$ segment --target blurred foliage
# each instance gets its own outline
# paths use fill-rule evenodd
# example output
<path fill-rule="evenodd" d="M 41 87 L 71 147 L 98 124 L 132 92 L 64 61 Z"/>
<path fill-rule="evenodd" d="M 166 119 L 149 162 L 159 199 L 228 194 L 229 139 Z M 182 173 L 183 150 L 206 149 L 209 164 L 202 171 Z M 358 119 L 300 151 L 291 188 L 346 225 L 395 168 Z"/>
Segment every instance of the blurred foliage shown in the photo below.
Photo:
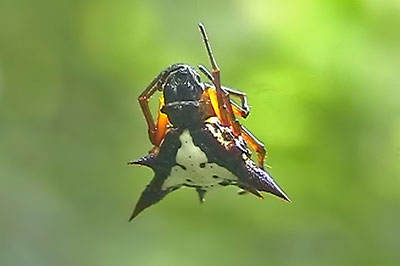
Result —
<path fill-rule="evenodd" d="M 129 1 L 1 0 L 0 8 L 0 265 L 264 265 L 400 265 L 400 259 L 400 122 L 400 2 L 396 0 L 279 1 L 275 0 L 223 1 Z M 145 123 L 136 100 L 137 96 L 159 72 L 172 63 L 209 64 L 197 27 L 198 22 L 205 23 L 220 67 L 224 84 L 248 92 L 252 113 L 245 123 L 267 146 L 269 153 L 267 163 L 273 166 L 271 172 L 293 200 L 289 205 L 269 195 L 264 202 L 250 196 L 237 196 L 235 187 L 209 193 L 206 204 L 200 206 L 193 190 L 182 188 L 142 214 L 132 224 L 127 221 L 134 204 L 153 174 L 149 169 L 128 167 L 125 162 L 146 154 L 150 148 Z"/>

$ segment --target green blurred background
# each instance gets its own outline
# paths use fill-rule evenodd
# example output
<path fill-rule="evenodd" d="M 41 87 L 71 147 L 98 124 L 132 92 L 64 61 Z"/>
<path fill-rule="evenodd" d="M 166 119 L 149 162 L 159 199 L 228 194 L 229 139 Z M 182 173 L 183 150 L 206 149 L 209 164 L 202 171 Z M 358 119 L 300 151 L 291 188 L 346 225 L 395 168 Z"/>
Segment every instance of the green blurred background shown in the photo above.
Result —
<path fill-rule="evenodd" d="M 0 265 L 167 265 L 400 265 L 400 2 L 376 0 L 332 1 L 303 0 L 193 1 L 133 1 L 1 0 L 0 5 Z M 252 196 L 237 196 L 235 187 L 209 192 L 206 204 L 201 206 L 193 189 L 182 189 L 169 195 L 164 201 L 146 211 L 130 224 L 127 220 L 137 199 L 153 175 L 150 169 L 127 167 L 126 162 L 144 155 L 151 147 L 136 97 L 159 72 L 172 63 L 209 64 L 197 26 L 200 21 L 206 25 L 225 85 L 247 92 L 252 109 L 250 117 L 244 123 L 267 145 L 272 174 L 294 202 L 289 204 L 269 195 L 263 202 Z"/>

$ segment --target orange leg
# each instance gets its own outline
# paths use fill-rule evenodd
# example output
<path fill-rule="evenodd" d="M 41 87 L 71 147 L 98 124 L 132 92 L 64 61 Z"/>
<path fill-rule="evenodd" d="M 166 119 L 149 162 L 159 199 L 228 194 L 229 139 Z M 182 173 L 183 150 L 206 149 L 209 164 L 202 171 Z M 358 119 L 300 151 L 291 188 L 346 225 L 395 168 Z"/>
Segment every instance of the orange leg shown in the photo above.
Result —
<path fill-rule="evenodd" d="M 248 114 L 249 116 L 250 109 L 248 105 L 246 93 L 239 91 L 223 86 L 221 86 L 222 91 L 229 94 L 229 96 L 231 95 L 239 97 L 241 101 L 241 106 L 240 106 L 232 100 L 230 98 L 230 103 L 232 107 L 232 109 L 235 115 L 242 118 L 247 118 Z M 198 65 L 199 69 L 214 83 L 214 78 L 213 76 L 204 65 Z"/>
<path fill-rule="evenodd" d="M 171 66 L 164 71 L 159 74 L 146 88 L 140 95 L 138 98 L 138 100 L 144 115 L 148 126 L 148 130 L 149 138 L 152 144 L 158 147 L 163 137 L 159 135 L 166 133 L 164 129 L 159 132 L 160 127 L 166 127 L 167 121 L 166 115 L 159 111 L 157 124 L 154 123 L 154 120 L 149 107 L 149 101 L 156 91 L 162 91 L 162 85 L 165 80 L 171 72 L 181 67 L 180 63 Z M 160 108 L 162 107 L 163 101 L 162 99 L 162 104 L 160 101 Z"/>
<path fill-rule="evenodd" d="M 259 167 L 263 169 L 264 169 L 264 160 L 266 156 L 266 150 L 264 144 L 253 135 L 247 128 L 242 125 L 241 124 L 242 134 L 242 135 L 246 142 L 250 147 L 253 150 L 257 153 L 257 162 Z"/>
<path fill-rule="evenodd" d="M 202 101 L 207 101 L 207 105 L 209 100 L 209 104 L 210 103 L 215 114 L 220 121 L 222 121 L 222 117 L 218 102 L 217 97 L 216 90 L 212 87 L 207 87 L 203 95 L 205 95 L 205 99 Z"/>
<path fill-rule="evenodd" d="M 222 118 L 224 114 L 227 119 L 228 117 L 228 124 L 226 125 L 230 126 L 236 136 L 239 136 L 241 132 L 240 125 L 237 120 L 235 116 L 235 112 L 238 112 L 239 116 L 241 115 L 240 109 L 237 109 L 241 107 L 237 106 L 238 105 L 233 105 L 229 98 L 229 94 L 226 94 L 226 92 L 223 92 L 223 100 L 225 108 L 223 108 L 222 111 L 220 107 L 219 109 L 218 96 L 216 90 L 214 87 L 209 87 L 205 90 L 208 97 L 210 99 L 211 105 L 215 113 L 215 114 L 221 122 L 222 124 Z M 229 103 L 227 104 L 224 103 Z"/>
<path fill-rule="evenodd" d="M 242 118 L 247 118 L 250 112 L 250 109 L 248 105 L 246 93 L 239 91 L 226 87 L 223 86 L 222 89 L 227 92 L 231 95 L 235 96 L 240 98 L 241 102 L 241 106 L 240 106 L 233 101 L 232 100 L 230 101 L 233 109 L 234 114 Z"/>
<path fill-rule="evenodd" d="M 231 101 L 229 97 L 229 93 L 225 91 L 221 88 L 220 74 L 220 70 L 217 65 L 216 61 L 213 55 L 211 48 L 204 26 L 201 24 L 199 24 L 200 31 L 202 35 L 211 64 L 212 68 L 212 72 L 211 74 L 216 93 L 217 104 L 218 105 L 214 108 L 219 110 L 215 113 L 219 113 L 219 117 L 223 125 L 227 126 L 231 126 L 232 129 L 235 136 L 239 136 L 241 132 L 240 125 L 236 119 L 232 108 Z"/>
<path fill-rule="evenodd" d="M 241 126 L 239 122 L 236 118 L 232 107 L 230 98 L 228 93 L 224 93 L 224 102 L 226 107 L 227 107 L 225 111 L 228 118 L 228 121 L 231 126 L 232 129 L 235 136 L 237 136 L 241 135 Z"/>
<path fill-rule="evenodd" d="M 220 74 L 220 70 L 218 67 L 212 52 L 210 44 L 204 27 L 202 24 L 199 24 L 199 28 L 203 38 L 204 43 L 206 47 L 207 53 L 208 53 L 212 68 L 212 75 L 213 79 L 212 81 L 215 87 L 216 93 L 217 104 L 216 109 L 216 113 L 219 113 L 219 117 L 223 125 L 228 125 L 230 124 L 227 116 L 225 110 L 226 108 L 222 88 L 221 90 Z"/>
<path fill-rule="evenodd" d="M 235 117 L 236 114 L 239 117 L 246 118 L 242 115 L 248 116 L 248 111 L 246 111 L 236 104 L 232 104 L 232 112 L 229 112 L 229 115 L 231 115 L 234 126 L 239 127 L 239 134 L 235 136 L 241 135 L 252 150 L 256 152 L 258 158 L 257 163 L 260 168 L 264 169 L 264 162 L 266 155 L 266 150 L 264 144 L 259 140 L 244 126 L 239 124 L 239 123 Z M 208 91 L 212 106 L 216 110 L 214 106 L 217 105 L 216 98 L 215 94 L 216 94 L 215 90 L 209 87 Z M 218 113 L 217 116 L 219 118 Z"/>
<path fill-rule="evenodd" d="M 266 155 L 266 151 L 263 143 L 256 138 L 250 131 L 239 123 L 234 115 L 245 118 L 249 115 L 249 107 L 247 103 L 247 98 L 245 93 L 221 86 L 220 77 L 220 70 L 217 65 L 214 57 L 211 48 L 204 26 L 199 24 L 200 31 L 203 37 L 203 39 L 211 64 L 212 70 L 210 75 L 209 71 L 203 66 L 199 66 L 199 68 L 212 82 L 215 88 L 215 93 L 213 88 L 208 88 L 209 92 L 208 93 L 213 107 L 217 116 L 221 121 L 222 124 L 226 126 L 230 126 L 235 136 L 241 135 L 252 149 L 257 153 L 259 167 L 264 168 L 264 159 Z M 235 103 L 229 98 L 229 93 L 240 98 L 242 102 L 242 106 L 240 106 Z"/>
<path fill-rule="evenodd" d="M 157 91 L 157 88 L 154 83 L 154 80 L 143 92 L 139 97 L 138 100 L 142 110 L 148 126 L 148 132 L 150 140 L 152 144 L 156 145 L 155 138 L 156 129 L 156 125 L 154 124 L 154 120 L 149 107 L 148 102 L 151 96 Z"/>
<path fill-rule="evenodd" d="M 264 166 L 264 159 L 266 155 L 266 151 L 263 143 L 256 138 L 247 128 L 242 125 L 241 125 L 235 120 L 236 123 L 239 124 L 240 128 L 240 133 L 241 135 L 252 150 L 256 152 L 258 157 L 258 163 L 259 167 L 263 168 Z M 218 108 L 215 107 L 219 105 L 218 104 L 216 98 L 216 91 L 211 87 L 210 87 L 206 89 L 206 92 L 217 117 L 220 119 L 220 117 L 218 112 Z M 236 114 L 235 105 L 232 105 L 233 109 L 233 113 Z M 237 115 L 242 118 L 240 111 Z"/>
<path fill-rule="evenodd" d="M 170 124 L 167 114 L 166 114 L 160 111 L 164 105 L 164 101 L 163 97 L 160 97 L 159 101 L 160 101 L 159 105 L 159 109 L 158 114 L 157 123 L 155 135 L 155 146 L 159 147 L 161 143 L 164 138 L 169 124 Z"/>

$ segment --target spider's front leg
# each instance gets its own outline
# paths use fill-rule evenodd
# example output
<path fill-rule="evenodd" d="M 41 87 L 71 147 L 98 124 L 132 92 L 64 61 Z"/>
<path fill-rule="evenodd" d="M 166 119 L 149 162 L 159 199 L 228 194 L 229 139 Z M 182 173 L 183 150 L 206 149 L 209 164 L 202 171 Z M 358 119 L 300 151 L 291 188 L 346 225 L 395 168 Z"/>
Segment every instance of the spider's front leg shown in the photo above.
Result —
<path fill-rule="evenodd" d="M 238 122 L 235 115 L 245 118 L 249 115 L 249 107 L 247 101 L 247 97 L 245 93 L 221 86 L 220 75 L 220 70 L 218 67 L 212 52 L 210 43 L 203 25 L 199 24 L 200 31 L 203 37 L 203 39 L 211 64 L 212 69 L 211 73 L 203 66 L 199 66 L 199 69 L 212 81 L 214 88 L 211 87 L 207 89 L 207 93 L 211 102 L 213 109 L 223 125 L 230 126 L 235 136 L 243 136 L 247 144 L 258 154 L 258 164 L 260 168 L 264 168 L 264 160 L 266 153 L 263 143 L 256 138 L 253 134 Z M 242 102 L 242 106 L 239 106 L 230 99 L 230 94 L 231 94 L 240 98 Z"/>
<path fill-rule="evenodd" d="M 162 97 L 161 96 L 160 100 L 158 112 L 157 123 L 155 124 L 151 113 L 148 104 L 148 100 L 145 99 L 147 98 L 139 98 L 139 101 L 143 112 L 147 123 L 148 125 L 148 130 L 149 138 L 151 142 L 155 147 L 152 149 L 154 150 L 158 149 L 163 139 L 164 139 L 167 128 L 169 122 L 168 118 L 166 114 L 161 112 L 161 110 L 164 105 L 164 101 Z"/>
<path fill-rule="evenodd" d="M 217 115 L 221 122 L 225 126 L 230 126 L 235 136 L 239 136 L 241 134 L 241 130 L 240 125 L 235 116 L 233 110 L 229 96 L 228 92 L 222 89 L 221 85 L 220 74 L 220 70 L 217 65 L 216 61 L 213 55 L 209 41 L 206 33 L 205 28 L 202 24 L 199 24 L 199 28 L 202 35 L 203 39 L 210 61 L 212 69 L 211 75 L 208 71 L 209 78 L 211 79 L 213 84 L 215 88 L 216 99 L 216 103 L 213 103 L 213 107 Z"/>
<path fill-rule="evenodd" d="M 159 80 L 153 80 L 153 81 L 141 94 L 138 98 L 139 103 L 148 126 L 148 132 L 149 138 L 151 142 L 153 145 L 157 145 L 156 140 L 155 142 L 156 126 L 154 123 L 154 120 L 149 107 L 148 103 L 152 95 L 157 91 L 157 87 L 156 84 Z"/>
<path fill-rule="evenodd" d="M 155 124 L 149 105 L 149 101 L 156 91 L 162 91 L 162 85 L 170 73 L 182 67 L 182 64 L 174 64 L 169 67 L 164 71 L 159 74 L 146 88 L 140 95 L 138 99 L 140 105 L 145 118 L 146 122 L 148 126 L 148 131 L 150 142 L 158 148 L 160 144 L 164 137 L 168 123 L 169 123 L 168 119 L 166 115 L 160 111 L 164 104 L 164 100 L 160 97 L 160 101 L 158 114 L 157 123 Z"/>

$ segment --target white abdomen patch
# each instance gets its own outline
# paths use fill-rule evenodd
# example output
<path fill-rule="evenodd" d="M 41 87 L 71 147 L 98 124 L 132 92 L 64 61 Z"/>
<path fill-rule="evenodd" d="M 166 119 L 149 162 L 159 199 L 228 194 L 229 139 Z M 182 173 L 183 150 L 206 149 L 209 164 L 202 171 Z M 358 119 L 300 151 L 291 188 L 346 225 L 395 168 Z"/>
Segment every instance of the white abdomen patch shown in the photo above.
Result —
<path fill-rule="evenodd" d="M 219 185 L 219 183 L 226 181 L 238 181 L 237 177 L 227 169 L 215 163 L 209 163 L 206 155 L 198 146 L 194 145 L 192 138 L 188 130 L 186 128 L 180 136 L 179 139 L 181 143 L 181 147 L 177 150 L 176 159 L 177 165 L 173 166 L 171 170 L 170 176 L 168 176 L 163 185 L 163 189 L 183 185 L 200 187 L 205 190 L 213 188 Z"/>

